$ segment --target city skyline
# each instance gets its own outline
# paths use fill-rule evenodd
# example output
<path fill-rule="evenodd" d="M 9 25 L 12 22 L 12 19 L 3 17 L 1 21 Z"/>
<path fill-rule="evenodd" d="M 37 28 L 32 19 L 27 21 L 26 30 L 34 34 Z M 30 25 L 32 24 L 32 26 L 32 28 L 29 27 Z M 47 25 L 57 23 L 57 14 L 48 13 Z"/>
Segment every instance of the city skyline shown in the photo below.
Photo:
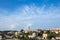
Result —
<path fill-rule="evenodd" d="M 29 26 L 31 30 L 38 29 L 43 29 L 56 28 L 60 28 L 60 0 L 0 0 L 0 30 L 14 30 L 27 29 Z"/>

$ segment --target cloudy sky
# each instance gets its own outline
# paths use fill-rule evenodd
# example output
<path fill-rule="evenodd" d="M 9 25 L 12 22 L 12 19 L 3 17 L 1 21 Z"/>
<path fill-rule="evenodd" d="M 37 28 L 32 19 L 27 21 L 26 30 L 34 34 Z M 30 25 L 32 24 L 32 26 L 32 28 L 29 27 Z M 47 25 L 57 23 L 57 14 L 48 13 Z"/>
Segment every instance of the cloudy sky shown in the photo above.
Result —
<path fill-rule="evenodd" d="M 0 0 L 0 30 L 14 30 L 27 29 L 29 26 L 31 30 L 39 29 L 43 29 L 56 28 L 60 28 L 60 0 Z"/>

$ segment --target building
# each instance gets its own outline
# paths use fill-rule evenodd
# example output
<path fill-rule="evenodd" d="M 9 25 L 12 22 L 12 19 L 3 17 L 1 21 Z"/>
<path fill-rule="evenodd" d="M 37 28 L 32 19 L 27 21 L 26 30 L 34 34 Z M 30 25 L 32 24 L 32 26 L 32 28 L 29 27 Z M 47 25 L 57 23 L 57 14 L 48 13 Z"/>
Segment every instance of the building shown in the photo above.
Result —
<path fill-rule="evenodd" d="M 32 35 L 28 35 L 29 38 L 32 38 L 37 37 L 37 33 L 35 32 L 33 32 Z"/>
<path fill-rule="evenodd" d="M 44 33 L 43 35 L 43 39 L 47 39 L 47 37 L 48 35 Z"/>
<path fill-rule="evenodd" d="M 0 40 L 2 39 L 2 31 L 0 31 Z"/>
<path fill-rule="evenodd" d="M 34 30 L 34 31 L 39 33 L 43 31 L 40 29 L 36 29 L 38 30 Z"/>
<path fill-rule="evenodd" d="M 57 35 L 60 31 L 60 28 L 53 28 L 48 30 L 52 31 L 50 32 L 55 32 Z"/>

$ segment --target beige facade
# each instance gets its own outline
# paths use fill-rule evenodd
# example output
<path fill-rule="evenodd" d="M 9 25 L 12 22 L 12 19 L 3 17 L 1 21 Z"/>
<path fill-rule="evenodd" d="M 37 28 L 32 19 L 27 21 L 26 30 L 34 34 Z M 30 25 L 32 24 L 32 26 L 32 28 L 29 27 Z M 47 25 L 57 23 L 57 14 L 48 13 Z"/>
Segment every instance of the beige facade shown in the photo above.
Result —
<path fill-rule="evenodd" d="M 55 32 L 57 35 L 60 31 L 60 28 L 54 28 L 49 30 L 52 32 Z"/>
<path fill-rule="evenodd" d="M 47 34 L 43 34 L 43 39 L 47 39 L 48 34 L 47 36 Z"/>

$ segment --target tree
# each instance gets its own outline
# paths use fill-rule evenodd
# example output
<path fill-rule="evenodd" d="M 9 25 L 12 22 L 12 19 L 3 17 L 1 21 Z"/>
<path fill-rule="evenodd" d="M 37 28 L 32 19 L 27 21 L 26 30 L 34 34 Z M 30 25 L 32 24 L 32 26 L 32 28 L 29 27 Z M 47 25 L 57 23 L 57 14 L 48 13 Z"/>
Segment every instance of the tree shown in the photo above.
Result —
<path fill-rule="evenodd" d="M 60 37 L 60 32 L 57 34 L 55 35 L 58 37 Z"/>
<path fill-rule="evenodd" d="M 52 37 L 55 38 L 56 37 L 56 33 L 54 32 L 50 32 L 48 35 L 48 39 L 51 39 Z"/>
<path fill-rule="evenodd" d="M 22 34 L 24 30 L 22 28 L 20 32 L 22 32 Z"/>
<path fill-rule="evenodd" d="M 50 30 L 47 30 L 46 33 L 49 34 L 50 32 Z"/>

